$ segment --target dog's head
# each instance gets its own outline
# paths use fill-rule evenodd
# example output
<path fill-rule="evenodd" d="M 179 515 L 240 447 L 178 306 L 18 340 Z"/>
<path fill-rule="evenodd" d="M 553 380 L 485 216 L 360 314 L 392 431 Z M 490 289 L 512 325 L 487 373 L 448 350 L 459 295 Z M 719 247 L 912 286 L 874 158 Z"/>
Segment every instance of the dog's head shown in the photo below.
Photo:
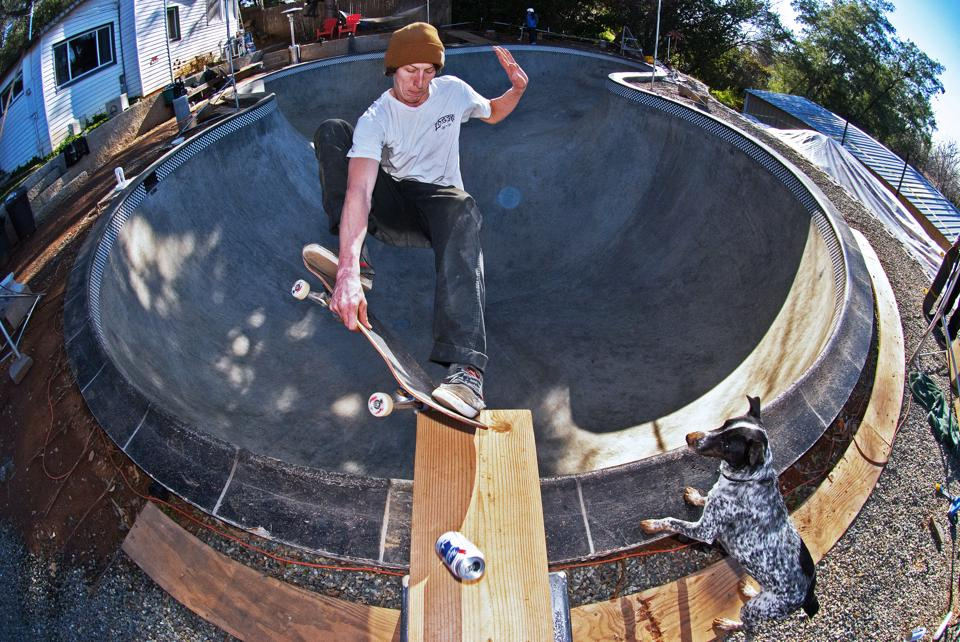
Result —
<path fill-rule="evenodd" d="M 706 432 L 694 432 L 687 435 L 686 440 L 690 449 L 703 456 L 718 458 L 726 462 L 729 467 L 736 470 L 755 470 L 765 463 L 768 451 L 768 437 L 761 420 L 759 397 L 748 397 L 749 409 L 748 414 L 728 419 L 719 428 Z"/>

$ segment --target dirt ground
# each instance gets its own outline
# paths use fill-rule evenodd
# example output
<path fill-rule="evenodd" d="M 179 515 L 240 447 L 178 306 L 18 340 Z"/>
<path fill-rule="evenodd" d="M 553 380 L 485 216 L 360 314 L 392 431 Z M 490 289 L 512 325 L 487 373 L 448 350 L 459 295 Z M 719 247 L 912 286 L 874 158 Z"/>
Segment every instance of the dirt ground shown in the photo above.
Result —
<path fill-rule="evenodd" d="M 93 224 L 107 206 L 102 200 L 109 196 L 115 184 L 113 168 L 122 165 L 128 177 L 136 175 L 163 153 L 166 143 L 177 134 L 172 121 L 143 136 L 90 178 L 79 197 L 39 226 L 35 234 L 13 247 L 0 271 L 14 274 L 17 281 L 26 283 L 32 291 L 44 293 L 28 325 L 20 349 L 34 360 L 31 368 L 19 385 L 13 383 L 8 375 L 10 359 L 0 370 L 0 519 L 14 526 L 32 553 L 42 553 L 45 559 L 86 562 L 89 569 L 102 568 L 117 549 L 138 512 L 150 481 L 107 438 L 88 409 L 70 373 L 62 332 L 63 300 L 75 258 Z"/>

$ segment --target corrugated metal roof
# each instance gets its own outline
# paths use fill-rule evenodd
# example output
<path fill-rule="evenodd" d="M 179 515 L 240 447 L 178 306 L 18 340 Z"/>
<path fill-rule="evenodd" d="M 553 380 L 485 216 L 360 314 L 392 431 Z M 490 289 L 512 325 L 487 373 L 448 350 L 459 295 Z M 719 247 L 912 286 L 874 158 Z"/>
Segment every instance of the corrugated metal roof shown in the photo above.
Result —
<path fill-rule="evenodd" d="M 952 242 L 960 233 L 960 211 L 933 186 L 928 179 L 909 164 L 904 172 L 904 161 L 887 148 L 851 123 L 848 127 L 844 139 L 844 128 L 847 121 L 814 102 L 804 97 L 752 89 L 746 92 L 771 104 L 805 123 L 814 129 L 843 143 L 844 147 L 865 165 L 895 188 L 900 185 L 900 193 L 922 213 Z"/>

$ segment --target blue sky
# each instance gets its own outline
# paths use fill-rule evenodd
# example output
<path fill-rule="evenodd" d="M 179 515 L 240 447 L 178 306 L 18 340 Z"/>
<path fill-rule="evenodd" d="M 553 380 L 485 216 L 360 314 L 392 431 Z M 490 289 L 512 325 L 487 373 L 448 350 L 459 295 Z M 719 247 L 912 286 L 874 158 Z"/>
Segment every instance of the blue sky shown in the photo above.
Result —
<path fill-rule="evenodd" d="M 960 144 L 960 0 L 894 0 L 896 10 L 887 17 L 895 28 L 900 39 L 912 41 L 930 57 L 943 65 L 945 69 L 939 78 L 946 92 L 934 98 L 932 102 L 938 128 L 934 135 L 934 142 L 952 141 Z M 794 13 L 788 0 L 775 0 L 775 5 L 787 26 L 796 29 L 793 19 Z"/>

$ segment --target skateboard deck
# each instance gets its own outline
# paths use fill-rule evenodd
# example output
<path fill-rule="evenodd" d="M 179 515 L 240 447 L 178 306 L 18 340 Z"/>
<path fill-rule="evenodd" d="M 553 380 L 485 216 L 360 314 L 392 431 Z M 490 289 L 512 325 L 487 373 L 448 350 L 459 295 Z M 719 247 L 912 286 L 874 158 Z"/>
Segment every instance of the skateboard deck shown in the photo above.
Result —
<path fill-rule="evenodd" d="M 431 394 L 436 386 L 416 359 L 402 348 L 392 333 L 370 310 L 368 305 L 368 319 L 372 328 L 367 328 L 360 323 L 358 327 L 361 333 L 383 359 L 392 375 L 403 392 L 418 403 L 422 408 L 432 410 L 449 417 L 463 424 L 478 428 L 490 428 L 490 425 L 477 419 L 471 419 L 441 405 L 434 400 Z M 310 273 L 320 280 L 326 292 L 326 297 L 309 292 L 309 285 L 299 280 L 294 287 L 294 295 L 298 298 L 308 298 L 327 307 L 329 295 L 333 292 L 334 282 L 326 275 L 308 262 L 304 256 L 304 264 Z M 387 396 L 382 393 L 375 393 L 371 397 L 371 401 L 376 397 L 383 401 Z M 297 287 L 307 288 L 307 293 L 300 297 L 297 293 Z"/>

